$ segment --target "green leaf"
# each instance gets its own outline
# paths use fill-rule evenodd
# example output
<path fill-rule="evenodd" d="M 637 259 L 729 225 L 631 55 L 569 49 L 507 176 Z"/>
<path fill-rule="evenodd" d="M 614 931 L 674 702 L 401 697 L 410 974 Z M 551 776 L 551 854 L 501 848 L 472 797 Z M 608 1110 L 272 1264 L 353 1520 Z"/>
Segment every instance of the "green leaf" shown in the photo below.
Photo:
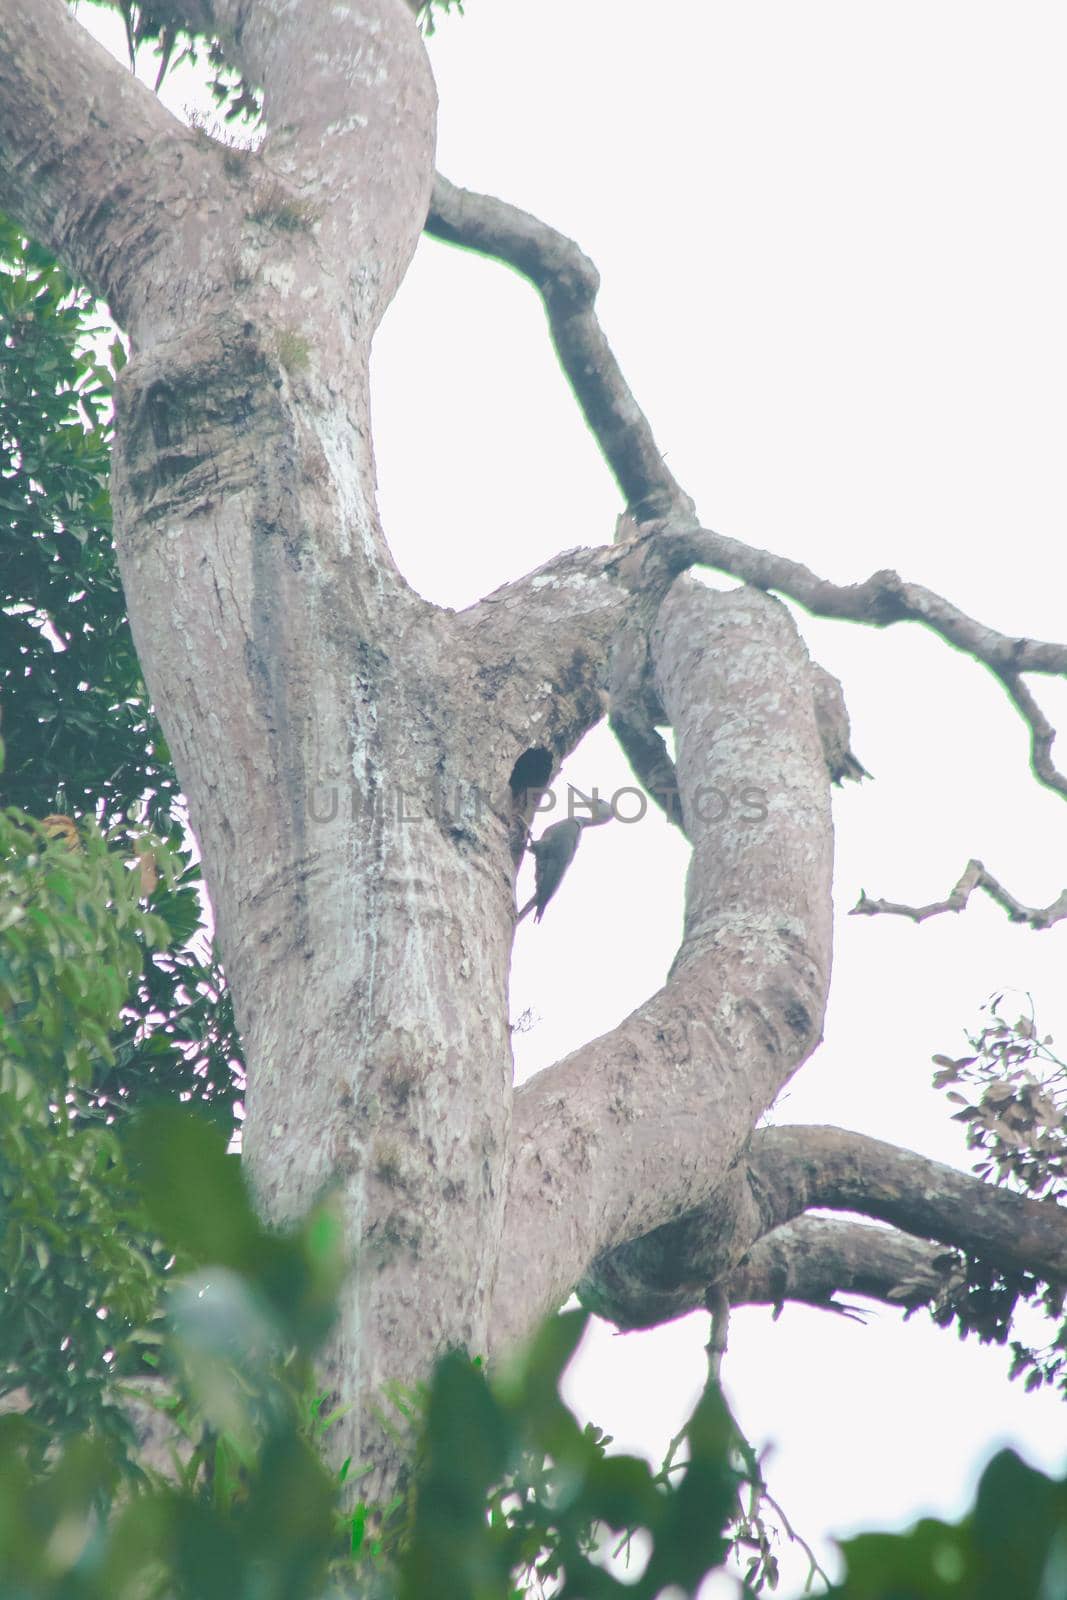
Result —
<path fill-rule="evenodd" d="M 225 1138 L 215 1128 L 188 1112 L 173 1108 L 157 1108 L 139 1115 L 124 1136 L 132 1173 L 140 1185 L 148 1211 L 169 1248 L 199 1264 L 217 1263 L 238 1270 L 255 1270 L 260 1263 L 261 1230 L 245 1188 L 238 1158 L 227 1153 Z"/>

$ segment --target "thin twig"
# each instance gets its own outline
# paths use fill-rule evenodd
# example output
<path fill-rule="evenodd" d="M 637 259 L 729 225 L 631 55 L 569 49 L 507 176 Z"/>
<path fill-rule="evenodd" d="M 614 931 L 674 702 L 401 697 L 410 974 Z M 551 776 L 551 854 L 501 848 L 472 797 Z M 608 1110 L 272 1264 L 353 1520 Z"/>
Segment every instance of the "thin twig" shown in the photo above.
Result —
<path fill-rule="evenodd" d="M 763 1498 L 780 1520 L 788 1538 L 802 1549 L 809 1562 L 809 1574 L 804 1586 L 806 1593 L 815 1577 L 819 1577 L 830 1587 L 829 1576 L 822 1567 L 808 1542 L 796 1532 L 779 1502 L 763 1487 Z"/>

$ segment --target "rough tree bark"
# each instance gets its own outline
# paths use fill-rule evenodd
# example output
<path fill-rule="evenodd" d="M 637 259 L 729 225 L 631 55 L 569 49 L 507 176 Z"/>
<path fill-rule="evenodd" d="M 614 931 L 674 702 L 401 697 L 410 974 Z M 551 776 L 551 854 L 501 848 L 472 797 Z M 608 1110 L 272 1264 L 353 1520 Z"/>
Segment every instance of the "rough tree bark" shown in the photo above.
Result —
<path fill-rule="evenodd" d="M 434 90 L 415 23 L 403 0 L 169 0 L 172 19 L 220 35 L 234 65 L 264 88 L 267 139 L 256 156 L 225 149 L 177 122 L 85 34 L 60 0 L 0 0 L 0 203 L 106 299 L 133 346 L 119 389 L 114 489 L 116 539 L 135 638 L 199 839 L 249 1071 L 244 1159 L 264 1214 L 278 1222 L 302 1212 L 326 1182 L 338 1183 L 354 1266 L 329 1367 L 339 1398 L 354 1402 L 335 1447 L 378 1468 L 370 1490 L 384 1493 L 398 1466 L 371 1410 L 385 1379 L 417 1380 L 446 1345 L 497 1351 L 581 1286 L 588 1302 L 623 1326 L 645 1326 L 700 1304 L 793 1297 L 827 1305 L 837 1289 L 895 1298 L 937 1287 L 936 1239 L 1054 1278 L 1067 1277 L 1064 1214 L 835 1129 L 752 1129 L 820 1039 L 830 969 L 832 842 L 828 784 L 851 769 L 839 697 L 813 665 L 775 588 L 816 612 L 880 624 L 916 617 L 998 673 L 1030 725 L 1037 775 L 1063 794 L 1048 727 L 1020 674 L 1067 671 L 1067 647 L 1003 638 L 891 572 L 840 590 L 798 565 L 706 531 L 664 462 L 595 320 L 596 271 L 571 242 L 510 206 L 433 181 Z M 543 293 L 556 348 L 627 504 L 614 540 L 560 557 L 458 615 L 420 600 L 395 567 L 377 517 L 366 383 L 370 340 L 424 226 L 516 265 Z M 528 783 L 543 784 L 607 709 L 636 770 L 692 843 L 682 943 L 666 985 L 623 1023 L 513 1093 L 507 982 Z M 685 575 L 703 563 L 742 580 L 735 592 L 716 595 Z M 712 789 L 754 798 L 721 822 L 701 798 Z M 802 1216 L 814 1206 L 866 1213 L 892 1229 Z M 674 728 L 674 763 L 657 728 Z"/>

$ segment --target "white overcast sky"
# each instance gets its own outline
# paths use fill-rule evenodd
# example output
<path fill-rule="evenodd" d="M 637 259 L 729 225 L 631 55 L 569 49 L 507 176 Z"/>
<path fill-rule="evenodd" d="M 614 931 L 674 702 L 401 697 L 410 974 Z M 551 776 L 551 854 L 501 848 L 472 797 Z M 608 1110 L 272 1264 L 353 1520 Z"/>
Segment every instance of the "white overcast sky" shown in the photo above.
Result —
<path fill-rule="evenodd" d="M 889 565 L 1006 633 L 1065 637 L 1067 249 L 1063 206 L 1067 11 L 1058 0 L 656 0 L 468 0 L 466 18 L 444 19 L 430 47 L 441 95 L 439 169 L 456 183 L 504 196 L 575 237 L 601 270 L 601 320 L 674 472 L 710 526 L 849 582 Z M 1026 902 L 1046 904 L 1064 887 L 1064 806 L 1029 777 L 1025 731 L 990 674 L 913 625 L 882 631 L 797 617 L 812 652 L 845 682 L 857 754 L 877 780 L 836 796 L 838 945 L 825 1044 L 782 1098 L 774 1120 L 837 1122 L 964 1164 L 963 1141 L 929 1082 L 931 1053 L 956 1050 L 994 989 L 1031 991 L 1041 1024 L 1067 1048 L 1063 926 L 1040 934 L 1013 927 L 990 903 L 922 925 L 845 916 L 860 892 L 914 903 L 942 897 L 974 854 Z M 558 370 L 535 293 L 508 269 L 426 239 L 376 342 L 375 429 L 383 518 L 402 569 L 428 598 L 457 608 L 569 546 L 610 539 L 620 499 Z M 741 1424 L 769 1454 L 771 1489 L 833 1567 L 832 1534 L 962 1512 L 988 1455 L 1007 1440 L 1046 1469 L 1067 1465 L 1063 1404 L 1006 1382 L 1007 1356 L 876 1308 L 866 1326 L 798 1308 L 735 1313 L 723 1378 Z M 513 975 L 513 1015 L 532 1007 L 538 1024 L 516 1041 L 523 1075 L 615 1023 L 662 981 L 679 937 L 685 850 L 656 820 L 592 833 L 542 925 L 519 929 Z M 569 1383 L 572 1402 L 626 1447 L 661 1453 L 703 1379 L 704 1315 L 650 1334 L 617 1337 L 598 1327 Z M 607 794 L 630 777 L 607 735 L 597 734 L 572 759 L 565 776 Z M 1067 724 L 1065 686 L 1033 684 L 1052 721 Z M 786 1554 L 784 1593 L 797 1592 L 807 1567 Z"/>

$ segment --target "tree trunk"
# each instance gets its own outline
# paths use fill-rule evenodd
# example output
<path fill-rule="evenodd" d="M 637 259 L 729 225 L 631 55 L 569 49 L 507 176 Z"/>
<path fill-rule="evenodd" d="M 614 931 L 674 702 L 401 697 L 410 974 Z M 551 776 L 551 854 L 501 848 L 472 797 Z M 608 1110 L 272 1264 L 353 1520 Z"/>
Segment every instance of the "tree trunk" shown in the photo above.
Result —
<path fill-rule="evenodd" d="M 137 649 L 190 806 L 248 1065 L 244 1158 L 263 1214 L 279 1223 L 299 1215 L 329 1186 L 338 1193 L 353 1265 L 328 1374 L 346 1416 L 331 1438 L 337 1455 L 374 1466 L 360 1493 L 388 1497 L 402 1464 L 375 1416 L 387 1380 L 414 1384 L 449 1345 L 490 1354 L 525 1334 L 574 1289 L 622 1326 L 646 1325 L 716 1297 L 827 1299 L 835 1285 L 898 1297 L 902 1278 L 930 1294 L 939 1279 L 928 1247 L 858 1242 L 854 1228 L 798 1218 L 814 1204 L 866 1210 L 918 1236 L 989 1247 L 1010 1263 L 1013 1219 L 1037 1268 L 1057 1272 L 1064 1229 L 1006 1204 L 975 1211 L 962 1188 L 923 1168 L 926 1204 L 907 1205 L 883 1158 L 801 1129 L 770 1158 L 752 1128 L 820 1038 L 830 970 L 832 841 L 829 778 L 857 774 L 838 688 L 815 669 L 774 586 L 820 611 L 882 623 L 913 615 L 1009 676 L 1063 669 L 1062 648 L 1000 638 L 893 573 L 838 591 L 799 566 L 700 529 L 595 323 L 596 273 L 570 242 L 513 208 L 436 183 L 430 227 L 510 260 L 542 290 L 559 355 L 629 504 L 613 543 L 566 553 L 457 616 L 419 600 L 395 568 L 377 518 L 367 388 L 370 339 L 404 272 L 432 201 L 434 94 L 420 38 L 402 0 L 214 1 L 209 18 L 243 72 L 264 87 L 268 138 L 256 156 L 225 149 L 182 126 L 81 31 L 60 0 L 0 0 L 0 202 L 104 296 L 133 343 L 119 391 L 113 492 L 116 540 Z M 507 992 L 516 868 L 525 844 L 529 798 L 607 710 L 637 772 L 692 843 L 682 942 L 666 986 L 617 1027 L 513 1093 Z M 752 584 L 722 596 L 683 575 L 704 562 Z M 204 26 L 201 0 L 172 0 L 173 20 Z M 674 760 L 657 729 L 674 727 Z"/>

